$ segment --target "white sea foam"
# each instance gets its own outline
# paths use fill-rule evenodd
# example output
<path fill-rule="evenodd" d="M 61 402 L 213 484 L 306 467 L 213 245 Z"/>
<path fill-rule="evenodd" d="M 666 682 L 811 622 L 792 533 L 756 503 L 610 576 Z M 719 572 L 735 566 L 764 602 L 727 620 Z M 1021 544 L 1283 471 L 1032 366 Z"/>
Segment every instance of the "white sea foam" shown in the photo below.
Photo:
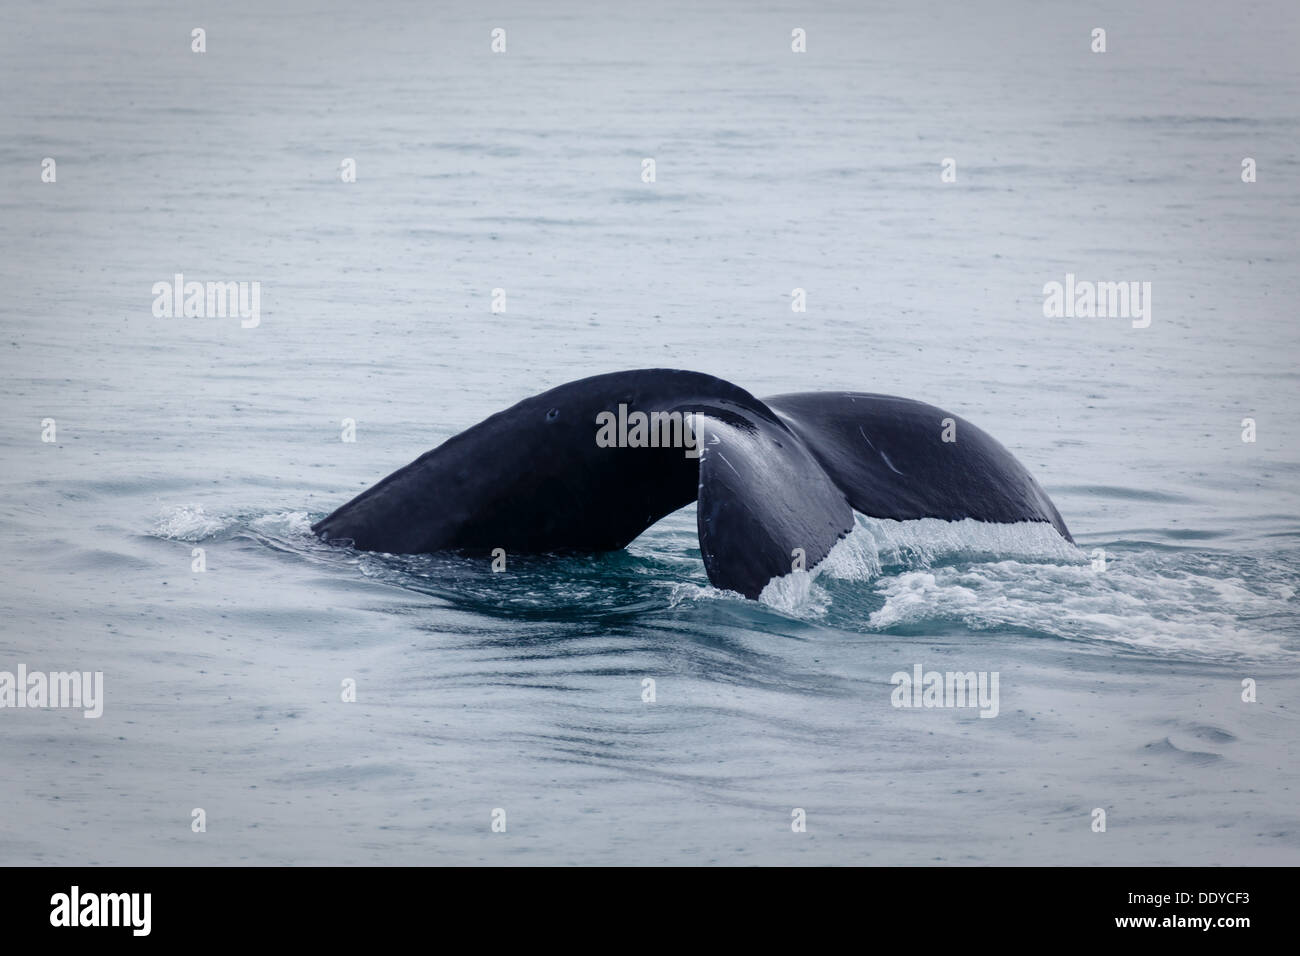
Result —
<path fill-rule="evenodd" d="M 234 519 L 225 516 L 209 515 L 201 505 L 183 505 L 169 510 L 159 517 L 152 531 L 153 536 L 165 539 L 190 542 L 202 541 L 224 531 L 234 523 Z"/>
<path fill-rule="evenodd" d="M 675 608 L 698 601 L 737 598 L 739 595 L 707 585 L 702 585 L 690 582 L 678 582 L 671 585 L 668 596 L 669 607 Z"/>
<path fill-rule="evenodd" d="M 202 505 L 183 505 L 168 510 L 158 518 L 151 532 L 155 537 L 186 542 L 200 542 L 243 526 L 257 533 L 280 538 L 311 537 L 311 517 L 304 511 L 275 512 L 250 518 L 242 518 L 236 515 L 209 514 Z"/>
<path fill-rule="evenodd" d="M 980 560 L 1012 557 L 1033 560 L 1076 563 L 1086 561 L 1084 553 L 1065 539 L 1050 525 L 1044 522 L 995 523 L 966 519 L 952 521 L 930 518 L 903 521 L 857 516 L 857 523 L 852 533 L 838 545 L 823 563 L 827 574 L 857 580 L 874 578 L 886 567 L 927 567 L 939 560 Z"/>
<path fill-rule="evenodd" d="M 1090 564 L 1035 564 L 1012 560 L 910 571 L 881 578 L 875 586 L 885 603 L 868 617 L 871 630 L 930 625 L 955 620 L 977 630 L 1012 628 L 1031 630 L 1070 640 L 1113 642 L 1140 649 L 1219 659 L 1277 655 L 1283 651 L 1283 637 L 1254 620 L 1295 613 L 1286 600 L 1252 590 L 1246 581 L 1163 567 L 1147 556 L 1131 562 L 1113 564 L 1104 572 L 1094 571 Z"/>
<path fill-rule="evenodd" d="M 308 513 L 303 511 L 290 511 L 265 515 L 255 518 L 249 523 L 251 528 L 260 532 L 285 536 L 312 536 L 311 519 Z"/>
<path fill-rule="evenodd" d="M 824 617 L 831 603 L 831 597 L 825 589 L 817 584 L 815 574 L 802 571 L 771 579 L 759 595 L 760 601 L 777 611 L 797 618 L 812 619 Z"/>
<path fill-rule="evenodd" d="M 800 618 L 823 618 L 832 604 L 832 597 L 818 579 L 825 578 L 862 582 L 873 582 L 890 568 L 926 568 L 941 560 L 975 561 L 1015 557 L 1031 561 L 1086 562 L 1084 553 L 1061 537 L 1051 526 L 1041 522 L 995 524 L 971 520 L 951 521 L 930 518 L 904 521 L 870 518 L 857 513 L 854 529 L 836 544 L 824 560 L 807 573 L 797 572 L 771 579 L 761 592 L 758 600 L 778 612 Z M 693 585 L 695 592 L 674 590 L 673 603 L 722 592 Z"/>
<path fill-rule="evenodd" d="M 795 573 L 771 580 L 760 593 L 759 601 L 782 614 L 803 619 L 834 618 L 834 598 L 828 587 L 831 580 L 868 583 L 882 604 L 862 620 L 836 622 L 879 630 L 938 627 L 957 622 L 976 631 L 1011 628 L 1073 640 L 1111 642 L 1137 649 L 1209 658 L 1247 658 L 1285 654 L 1286 637 L 1262 622 L 1294 619 L 1294 589 L 1285 584 L 1241 577 L 1241 568 L 1225 566 L 1208 556 L 1190 568 L 1184 555 L 1149 552 L 1113 556 L 1105 571 L 1096 571 L 1086 554 L 1044 523 L 993 524 L 967 520 L 950 522 L 934 519 L 898 521 L 858 517 L 856 526 L 811 573 Z M 729 593 L 694 584 L 674 587 L 672 603 L 723 596 Z"/>

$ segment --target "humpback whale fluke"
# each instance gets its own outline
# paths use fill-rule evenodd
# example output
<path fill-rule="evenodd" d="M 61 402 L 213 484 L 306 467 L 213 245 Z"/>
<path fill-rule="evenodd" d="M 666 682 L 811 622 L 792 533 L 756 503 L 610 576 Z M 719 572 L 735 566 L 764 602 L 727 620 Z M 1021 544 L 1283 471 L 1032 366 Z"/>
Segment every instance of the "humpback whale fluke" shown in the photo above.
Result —
<path fill-rule="evenodd" d="M 666 368 L 607 373 L 569 383 L 520 402 L 468 429 L 385 478 L 313 526 L 318 536 L 366 550 L 405 554 L 453 550 L 477 553 L 597 552 L 621 549 L 656 521 L 697 499 L 700 547 L 709 579 L 716 586 L 756 598 L 771 579 L 791 572 L 797 548 L 811 570 L 853 526 L 853 510 L 876 518 L 1047 522 L 1071 542 L 1070 533 L 1046 493 L 1007 449 L 971 423 L 927 404 L 884 395 L 843 392 L 786 394 L 761 401 L 736 385 L 706 374 Z M 624 445 L 598 441 L 599 425 L 617 417 L 621 425 L 639 412 L 652 426 Z M 674 413 L 694 423 L 682 442 L 658 441 Z"/>

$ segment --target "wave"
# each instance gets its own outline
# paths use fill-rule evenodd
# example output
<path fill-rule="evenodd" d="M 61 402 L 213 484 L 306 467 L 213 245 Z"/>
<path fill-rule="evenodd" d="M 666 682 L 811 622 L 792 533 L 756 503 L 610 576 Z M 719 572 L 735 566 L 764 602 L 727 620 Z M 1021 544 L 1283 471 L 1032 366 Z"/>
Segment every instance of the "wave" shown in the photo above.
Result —
<path fill-rule="evenodd" d="M 667 518 L 625 551 L 598 555 L 507 556 L 507 574 L 493 573 L 488 560 L 452 554 L 387 555 L 325 545 L 310 532 L 313 515 L 300 511 L 245 515 L 215 515 L 191 504 L 160 515 L 153 536 L 187 543 L 242 538 L 330 567 L 345 577 L 413 591 L 483 615 L 554 621 L 583 620 L 608 624 L 686 614 L 774 633 L 810 625 L 866 635 L 922 636 L 986 633 L 1006 633 L 1193 660 L 1287 659 L 1300 653 L 1300 609 L 1295 601 L 1300 580 L 1300 552 L 1278 552 L 1257 556 L 1230 552 L 1159 548 L 1139 543 L 1114 543 L 1086 553 L 1063 539 L 1046 523 L 991 524 L 970 520 L 881 520 L 858 515 L 854 528 L 816 568 L 772 580 L 755 603 L 710 585 L 701 565 L 691 507 Z"/>

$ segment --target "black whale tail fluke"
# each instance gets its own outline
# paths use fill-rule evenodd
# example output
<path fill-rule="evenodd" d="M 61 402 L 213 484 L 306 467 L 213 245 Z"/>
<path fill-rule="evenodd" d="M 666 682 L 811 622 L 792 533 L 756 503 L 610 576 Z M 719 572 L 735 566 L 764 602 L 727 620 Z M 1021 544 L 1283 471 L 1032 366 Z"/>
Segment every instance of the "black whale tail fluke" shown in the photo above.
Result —
<path fill-rule="evenodd" d="M 930 517 L 954 521 L 968 518 L 991 523 L 1048 522 L 1068 541 L 1074 541 L 1053 503 L 1026 468 L 1001 444 L 973 424 L 936 407 L 913 400 L 878 394 L 838 392 L 781 395 L 765 400 L 787 426 L 802 437 L 817 460 L 855 509 L 871 517 L 905 520 Z"/>
<path fill-rule="evenodd" d="M 968 422 L 919 401 L 861 393 L 799 393 L 761 401 L 728 381 L 692 371 L 650 369 L 605 374 L 570 383 L 522 401 L 457 435 L 386 478 L 313 526 L 319 536 L 370 551 L 418 553 L 446 550 L 519 553 L 617 550 L 668 514 L 698 499 L 699 542 L 709 580 L 716 586 L 756 598 L 771 579 L 819 563 L 853 526 L 853 509 L 877 518 L 1047 522 L 1072 541 L 1056 509 L 1031 475 L 1003 446 Z M 617 443 L 600 429 L 616 420 Z"/>

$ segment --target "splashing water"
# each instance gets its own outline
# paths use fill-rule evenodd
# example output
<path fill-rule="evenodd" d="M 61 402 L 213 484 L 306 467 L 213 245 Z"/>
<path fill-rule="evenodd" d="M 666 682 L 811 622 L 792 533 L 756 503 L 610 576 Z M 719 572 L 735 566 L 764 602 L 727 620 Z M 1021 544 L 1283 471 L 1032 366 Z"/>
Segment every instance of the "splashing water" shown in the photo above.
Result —
<path fill-rule="evenodd" d="M 771 580 L 755 604 L 778 616 L 856 632 L 904 635 L 932 632 L 1008 630 L 1027 636 L 1112 645 L 1191 660 L 1285 658 L 1296 653 L 1300 614 L 1295 601 L 1294 572 L 1284 560 L 1260 561 L 1228 553 L 1198 553 L 1164 547 L 1111 549 L 1102 569 L 1045 523 L 992 524 L 968 520 L 881 520 L 858 515 L 854 529 L 814 569 Z M 685 509 L 650 531 L 625 552 L 586 556 L 510 556 L 507 574 L 493 574 L 487 561 L 455 555 L 384 555 L 325 545 L 311 534 L 312 515 L 299 511 L 251 516 L 209 515 L 201 507 L 185 506 L 161 515 L 152 533 L 159 538 L 195 543 L 245 535 L 272 546 L 352 569 L 364 578 L 439 597 L 486 613 L 568 614 L 595 618 L 640 610 L 648 614 L 718 602 L 752 605 L 741 596 L 712 587 L 706 580 L 692 532 L 693 509 Z"/>

